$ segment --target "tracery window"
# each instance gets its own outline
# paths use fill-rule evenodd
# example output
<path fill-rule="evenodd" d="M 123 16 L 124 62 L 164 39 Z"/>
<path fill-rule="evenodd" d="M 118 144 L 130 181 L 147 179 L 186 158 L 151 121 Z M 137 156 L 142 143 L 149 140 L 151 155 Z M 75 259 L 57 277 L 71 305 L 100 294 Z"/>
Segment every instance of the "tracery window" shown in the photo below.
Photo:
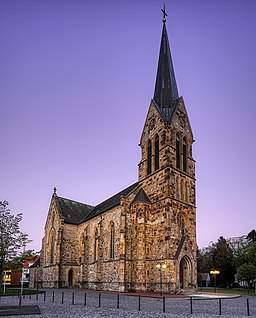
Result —
<path fill-rule="evenodd" d="M 114 250 L 115 234 L 115 227 L 113 222 L 111 223 L 110 232 L 110 258 L 113 259 L 114 259 Z"/>
<path fill-rule="evenodd" d="M 148 141 L 147 156 L 147 165 L 148 163 L 147 170 L 147 174 L 151 174 L 152 170 L 152 144 L 150 140 Z"/>
<path fill-rule="evenodd" d="M 158 170 L 159 168 L 159 137 L 157 134 L 155 138 L 154 157 L 154 162 L 155 170 Z"/>
<path fill-rule="evenodd" d="M 176 137 L 176 166 L 179 170 L 180 168 L 180 140 L 178 134 Z"/>
<path fill-rule="evenodd" d="M 186 140 L 184 137 L 183 142 L 183 171 L 186 172 L 187 172 L 187 147 Z"/>

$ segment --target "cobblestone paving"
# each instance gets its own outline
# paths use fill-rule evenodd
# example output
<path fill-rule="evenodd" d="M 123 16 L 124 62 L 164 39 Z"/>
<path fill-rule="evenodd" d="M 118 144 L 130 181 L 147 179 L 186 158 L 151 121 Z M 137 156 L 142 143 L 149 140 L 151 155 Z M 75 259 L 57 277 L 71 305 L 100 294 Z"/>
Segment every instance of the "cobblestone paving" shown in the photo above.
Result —
<path fill-rule="evenodd" d="M 219 299 L 207 299 L 193 300 L 193 314 L 191 315 L 190 299 L 178 298 L 165 298 L 165 313 L 163 313 L 163 300 L 160 298 L 152 298 L 140 297 L 140 312 L 139 309 L 139 296 L 120 295 L 119 302 L 119 309 L 117 309 L 117 295 L 102 293 L 100 299 L 99 305 L 99 294 L 91 291 L 86 291 L 86 306 L 84 305 L 85 295 L 85 291 L 79 290 L 54 290 L 54 303 L 53 300 L 53 290 L 49 288 L 46 292 L 46 299 L 44 302 L 44 294 L 38 295 L 38 301 L 36 295 L 32 295 L 30 300 L 29 295 L 22 299 L 22 305 L 33 305 L 38 304 L 42 314 L 37 316 L 43 318 L 59 317 L 66 318 L 72 317 L 76 318 L 89 317 L 93 318 L 104 317 L 122 317 L 127 318 L 140 317 L 150 318 L 167 317 L 171 318 L 182 317 L 219 317 Z M 247 306 L 247 296 L 233 299 L 221 299 L 221 313 L 223 318 L 234 317 L 248 317 Z M 9 305 L 17 305 L 19 301 L 18 297 L 1 297 L 0 306 Z M 256 297 L 249 297 L 250 317 L 256 317 Z M 36 316 L 27 315 L 18 317 L 22 318 L 31 318 Z M 72 294 L 74 291 L 74 304 L 72 304 Z M 62 303 L 62 292 L 64 292 L 64 303 Z M 18 316 L 8 316 L 13 318 Z"/>

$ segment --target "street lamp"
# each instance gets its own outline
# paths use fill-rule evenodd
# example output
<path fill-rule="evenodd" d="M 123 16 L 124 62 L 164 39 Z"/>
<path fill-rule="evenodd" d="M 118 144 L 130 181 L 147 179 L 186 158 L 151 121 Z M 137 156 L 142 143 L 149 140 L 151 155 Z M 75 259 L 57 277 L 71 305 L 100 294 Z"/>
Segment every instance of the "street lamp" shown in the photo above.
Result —
<path fill-rule="evenodd" d="M 162 269 L 166 269 L 167 267 L 167 265 L 166 264 L 162 264 L 160 263 L 156 265 L 156 269 L 157 268 L 159 269 L 160 279 L 160 296 L 164 295 L 163 294 L 162 279 Z"/>
<path fill-rule="evenodd" d="M 220 271 L 216 270 L 212 270 L 211 269 L 210 274 L 214 275 L 214 291 L 216 294 L 216 275 L 220 274 Z"/>

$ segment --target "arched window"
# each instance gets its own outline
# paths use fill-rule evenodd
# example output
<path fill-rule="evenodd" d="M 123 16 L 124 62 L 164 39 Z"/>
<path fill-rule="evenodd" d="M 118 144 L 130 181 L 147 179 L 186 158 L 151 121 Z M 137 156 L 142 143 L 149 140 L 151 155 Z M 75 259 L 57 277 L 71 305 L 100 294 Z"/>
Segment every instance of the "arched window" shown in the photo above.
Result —
<path fill-rule="evenodd" d="M 158 170 L 159 168 L 159 137 L 157 134 L 155 138 L 154 157 L 154 162 L 155 170 Z"/>
<path fill-rule="evenodd" d="M 183 215 L 180 213 L 178 216 L 177 221 L 180 233 L 183 235 L 184 235 L 185 231 L 185 224 Z"/>
<path fill-rule="evenodd" d="M 186 140 L 184 137 L 183 142 L 183 171 L 186 172 L 187 172 L 187 147 Z"/>
<path fill-rule="evenodd" d="M 50 264 L 54 264 L 55 248 L 55 234 L 53 229 L 51 232 L 50 247 Z"/>
<path fill-rule="evenodd" d="M 94 261 L 97 261 L 98 259 L 98 230 L 96 227 L 95 231 L 94 240 Z"/>
<path fill-rule="evenodd" d="M 111 223 L 110 232 L 110 258 L 113 259 L 114 259 L 114 248 L 115 232 L 115 228 L 114 223 Z"/>
<path fill-rule="evenodd" d="M 176 137 L 176 166 L 179 170 L 180 168 L 180 142 L 178 134 Z"/>
<path fill-rule="evenodd" d="M 147 174 L 151 174 L 152 170 L 152 144 L 150 140 L 148 142 L 147 157 L 148 160 L 147 161 L 148 164 L 147 169 Z"/>

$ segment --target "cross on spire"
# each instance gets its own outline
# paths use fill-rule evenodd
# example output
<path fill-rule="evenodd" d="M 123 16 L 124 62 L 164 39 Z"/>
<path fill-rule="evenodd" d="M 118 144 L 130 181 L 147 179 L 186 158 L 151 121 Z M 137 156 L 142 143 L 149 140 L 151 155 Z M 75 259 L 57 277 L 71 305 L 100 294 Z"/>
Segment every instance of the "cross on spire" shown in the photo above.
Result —
<path fill-rule="evenodd" d="M 160 10 L 163 12 L 163 23 L 167 22 L 166 21 L 166 16 L 168 16 L 165 9 L 165 3 L 163 3 L 163 7 L 164 5 L 163 9 Z"/>

